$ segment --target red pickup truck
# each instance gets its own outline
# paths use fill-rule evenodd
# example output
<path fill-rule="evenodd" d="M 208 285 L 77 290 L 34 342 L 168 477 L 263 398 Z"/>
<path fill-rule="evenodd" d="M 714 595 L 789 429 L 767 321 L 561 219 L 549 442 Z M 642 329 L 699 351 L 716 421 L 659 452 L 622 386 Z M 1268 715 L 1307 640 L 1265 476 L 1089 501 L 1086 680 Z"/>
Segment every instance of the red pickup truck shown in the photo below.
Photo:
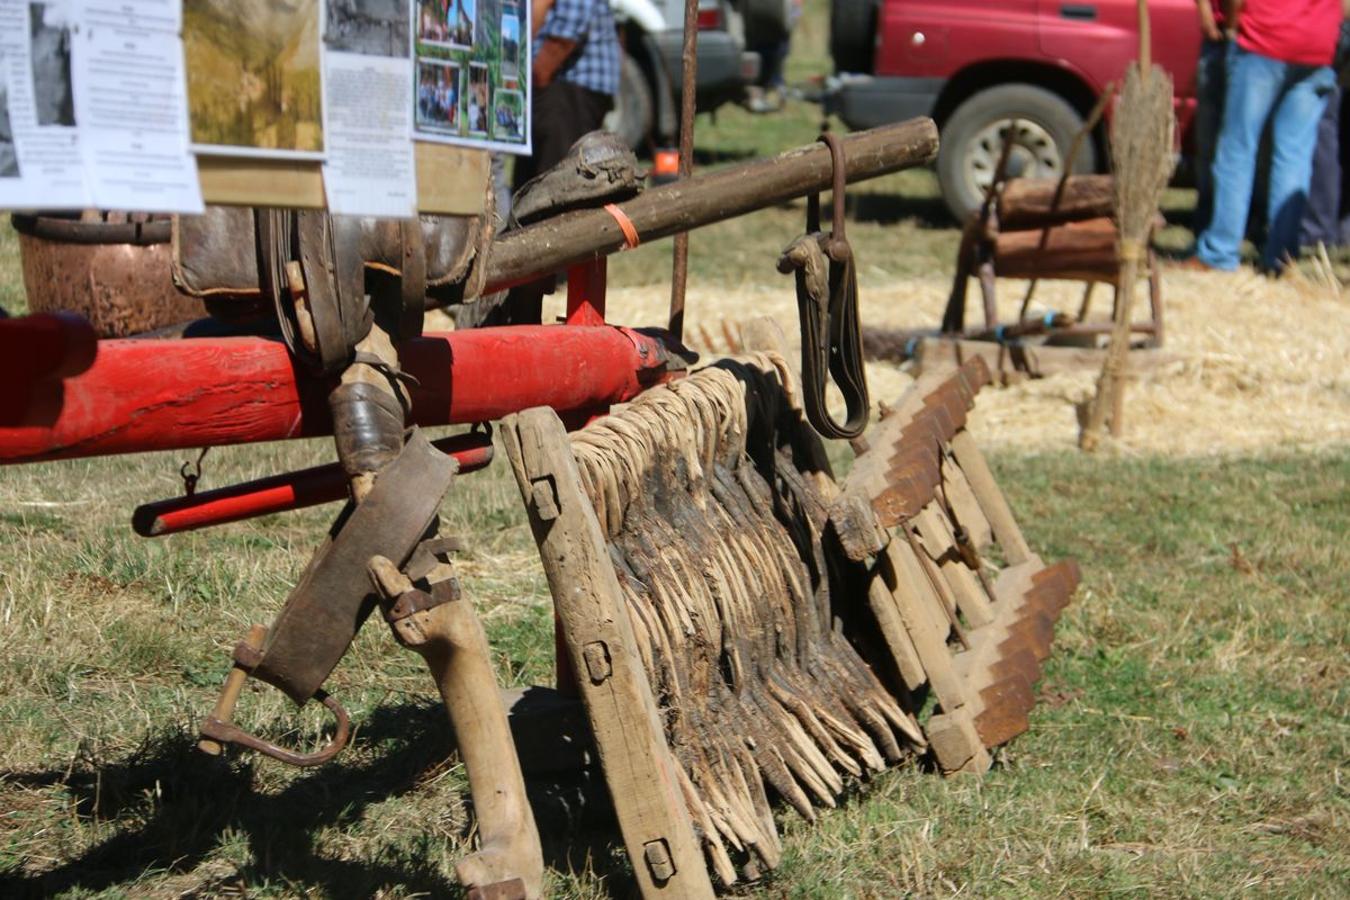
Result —
<path fill-rule="evenodd" d="M 1007 122 L 1015 116 L 1020 122 L 1009 166 L 1013 175 L 1056 177 L 1063 171 L 1069 144 L 1106 84 L 1120 79 L 1139 48 L 1136 0 L 831 0 L 831 52 L 837 69 L 824 103 L 851 128 L 864 128 L 921 115 L 933 116 L 941 130 L 938 172 L 944 199 L 961 220 L 980 202 L 999 157 Z M 1195 74 L 1201 38 L 1193 0 L 1150 0 L 1154 60 L 1172 74 L 1183 147 L 1195 106 Z M 1105 131 L 1100 129 L 1071 163 L 1073 172 L 1097 171 L 1105 165 Z"/>

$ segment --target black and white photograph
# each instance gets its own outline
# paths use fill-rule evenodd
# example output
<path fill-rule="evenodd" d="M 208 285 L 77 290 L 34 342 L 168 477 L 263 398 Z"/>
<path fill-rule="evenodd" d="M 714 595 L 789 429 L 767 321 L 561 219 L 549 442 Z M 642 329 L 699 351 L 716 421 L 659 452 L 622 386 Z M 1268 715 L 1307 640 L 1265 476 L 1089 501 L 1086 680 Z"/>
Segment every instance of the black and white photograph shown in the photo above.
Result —
<path fill-rule="evenodd" d="M 512 81 L 519 79 L 519 64 L 521 41 L 521 20 L 516 6 L 506 6 L 502 12 L 500 33 L 501 39 L 500 74 L 503 81 Z"/>
<path fill-rule="evenodd" d="M 0 178 L 14 178 L 19 177 L 20 171 L 8 106 L 8 89 L 5 80 L 0 76 Z M 3 57 L 0 57 L 0 72 L 3 72 Z"/>
<path fill-rule="evenodd" d="M 417 39 L 429 45 L 471 50 L 474 42 L 476 0 L 418 0 Z"/>
<path fill-rule="evenodd" d="M 330 50 L 373 56 L 407 58 L 409 54 L 409 3 L 405 0 L 326 0 L 325 43 Z"/>
<path fill-rule="evenodd" d="M 466 102 L 466 120 L 467 132 L 472 135 L 486 135 L 488 130 L 487 126 L 489 91 L 489 69 L 487 64 L 475 62 L 469 65 L 469 81 Z"/>
<path fill-rule="evenodd" d="M 494 140 L 516 143 L 524 142 L 524 100 L 522 92 L 515 90 L 497 89 L 493 96 L 493 136 Z"/>
<path fill-rule="evenodd" d="M 425 61 L 419 63 L 416 106 L 418 126 L 441 131 L 460 132 L 460 99 L 462 91 L 462 67 L 456 64 Z"/>
<path fill-rule="evenodd" d="M 71 76 L 71 4 L 67 2 L 29 3 L 31 50 L 31 62 L 37 125 L 42 126 L 72 126 L 76 125 Z"/>

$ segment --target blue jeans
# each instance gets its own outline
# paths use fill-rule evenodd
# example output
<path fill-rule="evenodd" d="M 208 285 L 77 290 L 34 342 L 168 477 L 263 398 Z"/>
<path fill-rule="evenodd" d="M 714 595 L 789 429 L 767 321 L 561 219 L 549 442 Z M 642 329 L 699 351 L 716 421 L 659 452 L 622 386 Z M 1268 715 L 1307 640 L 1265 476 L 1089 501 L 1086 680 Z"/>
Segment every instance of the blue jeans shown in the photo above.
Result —
<path fill-rule="evenodd" d="M 1271 123 L 1273 148 L 1269 174 L 1268 231 L 1262 258 L 1265 267 L 1278 272 L 1287 256 L 1297 256 L 1299 229 L 1307 196 L 1318 126 L 1336 79 L 1331 67 L 1294 65 L 1246 51 L 1233 42 L 1227 54 L 1227 83 L 1223 119 L 1213 166 L 1214 202 L 1211 222 L 1197 242 L 1197 257 L 1211 267 L 1230 271 L 1238 267 L 1240 246 L 1246 227 L 1262 130 Z"/>
<path fill-rule="evenodd" d="M 1193 125 L 1195 152 L 1194 168 L 1197 200 L 1192 229 L 1198 235 L 1209 226 L 1213 205 L 1213 185 L 1212 166 L 1222 118 L 1225 89 L 1225 66 L 1228 42 L 1203 40 L 1196 75 L 1196 96 L 1197 104 Z"/>
<path fill-rule="evenodd" d="M 1341 91 L 1338 87 L 1332 92 L 1319 126 L 1312 166 L 1308 197 L 1300 229 L 1300 247 L 1314 247 L 1320 242 L 1329 247 L 1338 247 L 1342 242 L 1342 216 L 1343 174 L 1341 159 Z"/>

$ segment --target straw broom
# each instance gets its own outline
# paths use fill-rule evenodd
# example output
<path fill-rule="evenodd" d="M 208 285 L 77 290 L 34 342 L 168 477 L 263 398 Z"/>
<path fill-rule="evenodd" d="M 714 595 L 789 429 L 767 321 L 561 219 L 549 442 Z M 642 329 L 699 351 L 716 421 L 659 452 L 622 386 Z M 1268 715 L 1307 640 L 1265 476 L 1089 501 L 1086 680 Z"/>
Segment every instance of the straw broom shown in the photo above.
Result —
<path fill-rule="evenodd" d="M 1086 424 L 1079 437 L 1080 448 L 1090 452 L 1096 448 L 1109 414 L 1112 435 L 1118 436 L 1122 431 L 1124 386 L 1130 337 L 1130 323 L 1136 283 L 1158 202 L 1171 174 L 1174 121 L 1172 107 L 1173 90 L 1171 77 L 1151 63 L 1151 33 L 1146 0 L 1138 0 L 1140 31 L 1139 61 L 1128 69 L 1111 133 L 1119 259 L 1122 263 L 1119 290 L 1107 353 Z"/>

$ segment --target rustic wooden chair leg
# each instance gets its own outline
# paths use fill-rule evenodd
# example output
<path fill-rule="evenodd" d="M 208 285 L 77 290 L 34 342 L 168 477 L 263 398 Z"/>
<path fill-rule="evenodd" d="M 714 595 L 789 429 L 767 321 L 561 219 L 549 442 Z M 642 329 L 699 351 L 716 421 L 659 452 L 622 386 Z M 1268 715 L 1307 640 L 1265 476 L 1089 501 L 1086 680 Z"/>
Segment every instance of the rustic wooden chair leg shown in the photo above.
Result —
<path fill-rule="evenodd" d="M 377 557 L 372 564 L 372 575 L 381 593 L 392 603 L 386 615 L 399 641 L 425 658 L 448 712 L 469 780 L 480 837 L 480 849 L 456 863 L 457 878 L 474 894 L 505 900 L 531 900 L 542 896 L 543 863 L 541 844 L 505 710 L 502 704 L 486 635 L 470 601 L 458 592 L 447 564 L 440 564 L 428 579 L 436 583 L 429 594 L 416 588 L 392 563 Z M 408 601 L 413 597 L 427 598 L 420 603 Z"/>
<path fill-rule="evenodd" d="M 981 261 L 978 270 L 985 315 L 986 327 L 991 329 L 998 326 L 998 315 L 996 305 L 996 276 L 992 259 L 987 258 Z"/>
<path fill-rule="evenodd" d="M 1096 284 L 1094 281 L 1089 281 L 1085 284 L 1082 297 L 1076 319 L 1077 322 L 1085 322 L 1090 311 L 1091 301 Z"/>
<path fill-rule="evenodd" d="M 1150 345 L 1156 348 L 1163 346 L 1164 334 L 1164 317 L 1161 290 L 1161 272 L 1154 250 L 1150 246 L 1147 256 L 1147 264 L 1149 268 L 1149 300 L 1154 329 Z"/>

